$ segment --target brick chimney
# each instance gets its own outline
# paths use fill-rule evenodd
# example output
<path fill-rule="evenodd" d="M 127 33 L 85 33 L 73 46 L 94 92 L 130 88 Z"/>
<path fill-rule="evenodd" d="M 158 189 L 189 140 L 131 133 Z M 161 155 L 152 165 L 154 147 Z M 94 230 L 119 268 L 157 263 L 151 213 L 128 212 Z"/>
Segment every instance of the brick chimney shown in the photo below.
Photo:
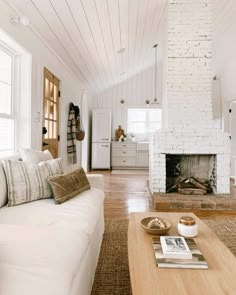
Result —
<path fill-rule="evenodd" d="M 211 99 L 212 63 L 212 5 L 211 0 L 168 0 L 168 23 L 167 68 L 167 84 L 166 86 L 167 100 L 168 128 L 179 126 L 180 127 L 192 127 L 201 125 L 207 128 L 212 127 L 212 103 Z"/>
<path fill-rule="evenodd" d="M 212 99 L 211 94 L 212 72 L 212 0 L 169 0 L 167 6 L 167 16 L 168 26 L 167 38 L 166 79 L 163 79 L 165 85 L 163 85 L 165 94 L 163 106 L 163 110 L 167 115 L 167 129 L 163 129 L 154 133 L 150 146 L 150 188 L 152 192 L 166 193 L 166 154 L 189 155 L 213 155 L 215 164 L 214 169 L 215 180 L 214 189 L 215 194 L 228 194 L 230 189 L 229 176 L 230 178 L 230 145 L 228 134 L 222 132 L 221 130 L 214 127 L 214 121 L 212 117 Z"/>

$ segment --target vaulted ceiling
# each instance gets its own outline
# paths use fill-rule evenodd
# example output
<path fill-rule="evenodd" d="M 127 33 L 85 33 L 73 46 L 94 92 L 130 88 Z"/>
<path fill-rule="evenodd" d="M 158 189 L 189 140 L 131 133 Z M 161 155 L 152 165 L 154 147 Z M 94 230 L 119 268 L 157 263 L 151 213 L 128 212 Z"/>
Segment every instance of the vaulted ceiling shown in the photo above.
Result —
<path fill-rule="evenodd" d="M 3 0 L 14 9 L 17 14 L 23 15 L 28 17 L 30 21 L 29 28 L 41 38 L 61 59 L 94 95 L 140 72 L 154 64 L 154 53 L 153 45 L 158 42 L 158 35 L 160 22 L 167 0 Z M 213 10 L 214 14 L 213 21 L 215 28 L 218 24 L 219 29 L 225 28 L 225 15 L 235 14 L 235 0 L 213 0 Z"/>
<path fill-rule="evenodd" d="M 128 78 L 137 73 L 154 64 L 154 53 L 153 45 L 157 43 L 159 23 L 166 4 L 167 0 L 9 0 L 5 1 L 7 4 L 14 8 L 17 13 L 28 17 L 30 21 L 30 28 L 40 36 L 56 53 L 93 94 L 97 93 Z"/>

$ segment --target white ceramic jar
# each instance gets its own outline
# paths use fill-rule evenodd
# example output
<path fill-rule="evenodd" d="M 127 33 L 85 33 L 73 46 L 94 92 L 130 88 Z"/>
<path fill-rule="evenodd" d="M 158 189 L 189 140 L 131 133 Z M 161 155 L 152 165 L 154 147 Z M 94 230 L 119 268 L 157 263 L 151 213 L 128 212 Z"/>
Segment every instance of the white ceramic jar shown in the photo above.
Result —
<path fill-rule="evenodd" d="M 178 227 L 177 225 L 179 235 L 186 237 L 193 237 L 197 236 L 198 232 L 198 226 L 194 218 L 189 216 L 182 216 L 179 220 Z"/>

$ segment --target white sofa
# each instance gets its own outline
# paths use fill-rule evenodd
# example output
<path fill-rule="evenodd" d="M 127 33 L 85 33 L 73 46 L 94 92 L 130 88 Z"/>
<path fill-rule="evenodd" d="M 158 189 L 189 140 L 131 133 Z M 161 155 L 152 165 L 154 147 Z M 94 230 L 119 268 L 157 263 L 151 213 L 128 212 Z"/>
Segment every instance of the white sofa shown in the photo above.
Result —
<path fill-rule="evenodd" d="M 64 203 L 56 206 L 53 199 L 45 199 L 12 207 L 3 206 L 0 210 L 0 295 L 86 295 L 90 294 L 93 282 L 102 239 L 104 230 L 104 216 L 103 212 L 104 192 L 103 176 L 99 175 L 87 175 L 92 189 L 86 191 Z M 6 185 L 6 181 L 3 173 L 0 173 L 0 189 L 4 189 Z"/>

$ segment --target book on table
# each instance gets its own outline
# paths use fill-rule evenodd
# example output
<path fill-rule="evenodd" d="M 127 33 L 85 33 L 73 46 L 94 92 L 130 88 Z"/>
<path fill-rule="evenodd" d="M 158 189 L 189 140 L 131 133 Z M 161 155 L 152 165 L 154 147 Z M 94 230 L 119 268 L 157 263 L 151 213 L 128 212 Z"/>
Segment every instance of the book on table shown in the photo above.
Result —
<path fill-rule="evenodd" d="M 162 245 L 161 247 L 160 237 L 153 237 L 152 239 L 152 243 L 154 251 L 157 266 L 160 268 L 179 268 L 200 269 L 208 269 L 208 264 L 195 242 L 194 239 L 190 238 L 186 238 L 185 240 L 192 254 L 192 259 L 183 259 L 169 258 L 165 258 L 162 251 Z"/>
<path fill-rule="evenodd" d="M 188 259 L 192 259 L 192 254 L 186 242 L 184 237 L 178 236 L 161 236 L 160 239 L 162 248 L 163 256 L 166 258 L 171 258 Z"/>

